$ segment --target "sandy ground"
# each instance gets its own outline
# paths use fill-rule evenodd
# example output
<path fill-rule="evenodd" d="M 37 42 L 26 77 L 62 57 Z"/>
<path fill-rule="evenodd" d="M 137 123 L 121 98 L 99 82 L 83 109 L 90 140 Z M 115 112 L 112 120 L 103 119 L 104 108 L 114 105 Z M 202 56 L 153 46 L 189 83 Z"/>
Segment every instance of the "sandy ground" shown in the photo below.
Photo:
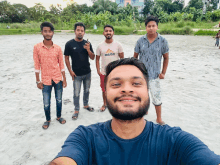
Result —
<path fill-rule="evenodd" d="M 99 78 L 96 72 L 95 61 L 91 61 L 92 79 L 90 94 L 90 105 L 95 108 L 96 112 L 89 112 L 81 108 L 79 118 L 76 122 L 71 119 L 74 110 L 73 101 L 73 92 L 72 81 L 68 72 L 66 72 L 68 86 L 64 89 L 63 98 L 63 108 L 62 115 L 67 121 L 66 125 L 62 125 L 56 121 L 54 92 L 52 92 L 51 109 L 52 122 L 48 130 L 43 130 L 41 126 L 45 120 L 42 98 L 42 92 L 36 87 L 32 53 L 34 44 L 43 41 L 42 35 L 12 35 L 10 36 L 0 36 L 0 101 L 0 114 L 1 118 L 0 123 L 0 130 L 1 134 L 0 141 L 0 164 L 3 165 L 31 165 L 42 165 L 46 164 L 55 157 L 60 150 L 63 143 L 69 134 L 79 125 L 87 125 L 111 119 L 109 112 L 100 113 L 98 110 L 102 104 L 101 90 L 99 84 Z M 166 35 L 165 37 L 168 41 L 170 46 L 170 60 L 169 65 L 165 79 L 161 81 L 163 96 L 162 115 L 165 122 L 171 126 L 179 126 L 184 130 L 193 134 L 198 137 L 213 150 L 216 154 L 220 154 L 220 50 L 214 46 L 215 41 L 212 37 Z M 140 36 L 134 35 L 128 35 L 126 36 L 114 36 L 115 39 L 122 43 L 126 57 L 132 57 L 135 43 Z M 60 45 L 63 49 L 66 42 L 75 36 L 72 34 L 59 33 L 54 35 L 54 43 Z M 95 49 L 104 38 L 102 35 L 94 35 L 86 34 L 85 39 L 89 39 Z M 151 103 L 149 114 L 144 117 L 148 120 L 155 122 L 156 116 L 154 108 Z M 80 103 L 82 108 L 82 89 Z"/>

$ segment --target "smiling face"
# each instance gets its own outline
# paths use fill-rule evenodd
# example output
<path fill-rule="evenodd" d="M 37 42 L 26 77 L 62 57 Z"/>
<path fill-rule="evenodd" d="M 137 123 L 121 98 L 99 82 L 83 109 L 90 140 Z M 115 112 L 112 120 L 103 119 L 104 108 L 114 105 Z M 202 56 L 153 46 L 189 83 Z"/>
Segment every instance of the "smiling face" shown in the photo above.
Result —
<path fill-rule="evenodd" d="M 146 28 L 147 34 L 151 34 L 151 35 L 156 33 L 157 32 L 158 26 L 156 22 L 155 21 L 151 21 L 147 23 L 149 24 L 146 25 Z"/>
<path fill-rule="evenodd" d="M 112 70 L 108 77 L 106 84 L 106 91 L 107 105 L 109 110 L 113 117 L 114 117 L 121 120 L 130 120 L 139 119 L 143 117 L 146 113 L 149 107 L 149 98 L 148 94 L 147 83 L 142 72 L 135 66 L 131 65 L 121 65 Z"/>
<path fill-rule="evenodd" d="M 43 27 L 42 31 L 41 32 L 44 38 L 44 39 L 49 41 L 50 39 L 51 41 L 54 33 L 51 29 L 50 27 Z"/>
<path fill-rule="evenodd" d="M 110 27 L 105 27 L 103 34 L 106 38 L 107 39 L 112 39 L 112 38 L 114 34 L 114 32 L 112 28 Z"/>

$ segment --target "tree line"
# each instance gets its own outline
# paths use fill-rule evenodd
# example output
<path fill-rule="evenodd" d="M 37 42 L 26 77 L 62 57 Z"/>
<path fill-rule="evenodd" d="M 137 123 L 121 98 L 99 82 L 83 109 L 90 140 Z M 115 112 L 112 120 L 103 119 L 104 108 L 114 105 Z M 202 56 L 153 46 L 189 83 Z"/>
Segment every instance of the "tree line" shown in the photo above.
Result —
<path fill-rule="evenodd" d="M 158 16 L 160 22 L 181 21 L 216 21 L 220 19 L 220 10 L 217 9 L 218 0 L 209 0 L 208 3 L 203 4 L 202 0 L 190 0 L 187 6 L 184 7 L 184 0 L 145 0 L 143 9 L 139 14 L 137 7 L 133 7 L 129 4 L 125 7 L 119 7 L 117 3 L 107 0 L 98 0 L 94 2 L 92 6 L 87 6 L 87 4 L 83 4 L 81 5 L 74 3 L 68 5 L 64 8 L 58 4 L 49 6 L 49 12 L 41 3 L 37 3 L 32 7 L 29 8 L 23 4 L 11 4 L 5 0 L 0 2 L 0 23 L 27 23 L 31 21 L 36 22 L 49 21 L 55 24 L 62 26 L 67 26 L 74 23 L 79 21 L 84 22 L 87 27 L 90 28 L 95 24 L 98 26 L 108 24 L 108 23 L 119 26 L 132 26 L 133 23 L 139 23 L 143 22 L 148 15 L 153 15 Z"/>

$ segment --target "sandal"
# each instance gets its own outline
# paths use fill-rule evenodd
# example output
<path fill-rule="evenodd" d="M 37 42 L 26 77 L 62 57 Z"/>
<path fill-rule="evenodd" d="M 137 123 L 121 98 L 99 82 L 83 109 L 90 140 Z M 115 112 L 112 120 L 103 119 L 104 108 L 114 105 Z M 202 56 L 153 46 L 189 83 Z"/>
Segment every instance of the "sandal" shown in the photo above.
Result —
<path fill-rule="evenodd" d="M 47 129 L 49 127 L 50 123 L 51 122 L 48 121 L 44 122 L 44 123 L 42 127 L 43 129 Z M 47 127 L 44 127 L 45 126 Z"/>
<path fill-rule="evenodd" d="M 60 122 L 60 124 L 65 124 L 66 122 L 66 120 L 65 119 L 60 117 L 59 119 L 55 119 Z M 63 122 L 64 120 L 64 123 Z"/>
<path fill-rule="evenodd" d="M 89 111 L 92 112 L 94 111 L 94 108 L 89 106 L 86 108 L 85 107 L 83 108 Z"/>
<path fill-rule="evenodd" d="M 100 109 L 100 110 L 98 111 L 103 112 L 106 110 L 107 106 L 103 105 Z M 102 109 L 103 108 L 105 109 Z"/>
<path fill-rule="evenodd" d="M 79 111 L 78 113 L 74 113 L 72 116 L 73 121 L 74 120 L 77 120 L 78 119 Z"/>

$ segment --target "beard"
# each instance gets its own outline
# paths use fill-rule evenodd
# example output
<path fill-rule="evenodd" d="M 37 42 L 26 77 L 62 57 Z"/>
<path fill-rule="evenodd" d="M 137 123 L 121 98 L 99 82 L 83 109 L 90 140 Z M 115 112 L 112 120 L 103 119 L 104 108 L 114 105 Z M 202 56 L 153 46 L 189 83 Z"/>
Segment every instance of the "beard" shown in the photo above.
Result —
<path fill-rule="evenodd" d="M 52 40 L 52 37 L 54 36 L 48 36 L 50 37 L 44 36 L 44 39 L 48 41 Z"/>
<path fill-rule="evenodd" d="M 119 110 L 117 106 L 115 106 L 106 99 L 107 106 L 110 113 L 114 118 L 124 121 L 138 120 L 142 118 L 148 111 L 150 103 L 150 99 L 148 96 L 148 100 L 142 105 L 140 105 L 137 112 L 132 111 L 128 111 L 122 112 Z"/>
<path fill-rule="evenodd" d="M 77 39 L 81 40 L 83 37 L 84 36 L 79 35 L 78 34 Z"/>
<path fill-rule="evenodd" d="M 111 39 L 113 37 L 110 35 L 106 35 L 106 37 L 105 35 L 106 39 Z"/>

